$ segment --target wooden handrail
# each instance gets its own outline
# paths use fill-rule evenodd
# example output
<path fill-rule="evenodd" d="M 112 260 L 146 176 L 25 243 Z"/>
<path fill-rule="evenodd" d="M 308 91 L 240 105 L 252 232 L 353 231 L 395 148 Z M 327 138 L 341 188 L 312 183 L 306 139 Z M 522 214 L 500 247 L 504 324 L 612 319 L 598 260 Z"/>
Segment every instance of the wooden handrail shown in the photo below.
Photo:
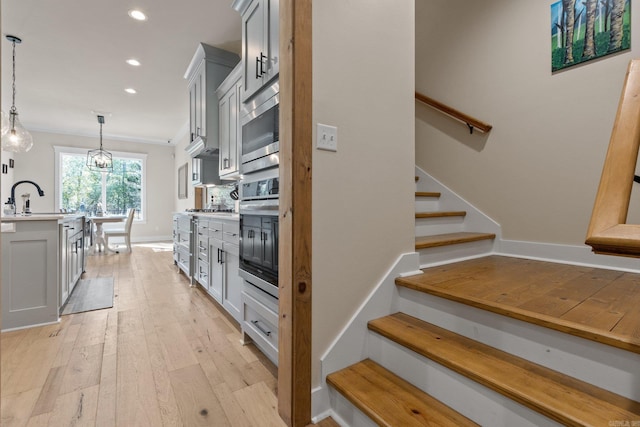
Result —
<path fill-rule="evenodd" d="M 457 110 L 431 98 L 416 91 L 415 96 L 416 99 L 442 112 L 447 115 L 464 123 L 467 125 L 471 134 L 475 128 L 484 133 L 488 132 L 492 129 L 492 125 L 483 122 Z"/>
<path fill-rule="evenodd" d="M 626 224 L 626 221 L 634 179 L 640 141 L 640 60 L 632 60 L 629 65 L 615 120 L 598 190 L 585 243 L 592 246 L 594 252 L 607 254 L 640 257 L 640 225 Z"/>

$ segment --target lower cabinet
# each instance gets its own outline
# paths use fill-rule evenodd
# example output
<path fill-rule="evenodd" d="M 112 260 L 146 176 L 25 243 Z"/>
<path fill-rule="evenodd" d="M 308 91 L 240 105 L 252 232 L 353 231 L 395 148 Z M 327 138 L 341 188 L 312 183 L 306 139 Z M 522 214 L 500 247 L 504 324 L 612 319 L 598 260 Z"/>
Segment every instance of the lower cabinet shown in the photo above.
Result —
<path fill-rule="evenodd" d="M 85 246 L 84 242 L 85 232 L 85 222 L 83 217 L 63 220 L 60 225 L 59 246 L 60 265 L 59 266 L 59 306 L 64 305 L 71 294 L 82 274 L 84 269 Z"/>
<path fill-rule="evenodd" d="M 244 287 L 241 298 L 242 300 L 243 314 L 242 329 L 244 334 L 248 336 L 261 351 L 277 366 L 278 364 L 278 300 L 251 284 L 247 283 Z"/>
<path fill-rule="evenodd" d="M 222 305 L 234 318 L 240 322 L 242 318 L 242 314 L 241 310 L 242 304 L 242 299 L 243 279 L 238 275 L 239 263 L 239 246 L 227 243 L 224 243 L 224 260 L 223 285 L 223 300 Z"/>
<path fill-rule="evenodd" d="M 198 255 L 197 261 L 194 267 L 193 278 L 221 305 L 240 323 L 242 319 L 242 290 L 243 282 L 238 274 L 239 262 L 239 222 L 235 220 L 222 219 L 218 217 L 196 216 L 194 220 L 195 241 L 194 248 Z"/>

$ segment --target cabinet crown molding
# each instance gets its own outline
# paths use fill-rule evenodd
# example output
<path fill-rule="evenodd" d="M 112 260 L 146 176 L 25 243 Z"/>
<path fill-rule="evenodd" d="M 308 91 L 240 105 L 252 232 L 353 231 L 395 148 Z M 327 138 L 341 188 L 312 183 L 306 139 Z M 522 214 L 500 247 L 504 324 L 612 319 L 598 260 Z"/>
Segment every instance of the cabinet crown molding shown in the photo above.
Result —
<path fill-rule="evenodd" d="M 233 68 L 238 63 L 240 59 L 238 55 L 234 53 L 202 43 L 199 44 L 189 65 L 183 77 L 188 81 L 190 81 L 196 73 L 203 60 L 205 60 Z"/>
<path fill-rule="evenodd" d="M 241 14 L 243 13 L 253 0 L 235 0 L 232 4 L 232 9 L 233 9 Z"/>

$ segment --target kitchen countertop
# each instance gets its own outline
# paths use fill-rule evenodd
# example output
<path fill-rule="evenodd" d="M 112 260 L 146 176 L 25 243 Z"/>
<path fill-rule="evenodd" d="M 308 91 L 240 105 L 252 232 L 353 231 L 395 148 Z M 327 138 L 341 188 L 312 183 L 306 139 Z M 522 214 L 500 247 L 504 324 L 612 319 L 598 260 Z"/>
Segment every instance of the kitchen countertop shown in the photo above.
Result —
<path fill-rule="evenodd" d="M 233 220 L 239 220 L 239 214 L 230 212 L 217 212 L 213 213 L 201 212 L 179 212 L 179 213 L 188 215 L 193 216 L 200 216 L 210 218 L 215 218 Z"/>
<path fill-rule="evenodd" d="M 71 219 L 83 216 L 83 215 L 78 214 L 50 213 L 36 213 L 29 215 L 23 215 L 19 214 L 15 215 L 1 215 L 0 220 L 2 222 L 30 221 L 38 221 L 57 220 Z"/>

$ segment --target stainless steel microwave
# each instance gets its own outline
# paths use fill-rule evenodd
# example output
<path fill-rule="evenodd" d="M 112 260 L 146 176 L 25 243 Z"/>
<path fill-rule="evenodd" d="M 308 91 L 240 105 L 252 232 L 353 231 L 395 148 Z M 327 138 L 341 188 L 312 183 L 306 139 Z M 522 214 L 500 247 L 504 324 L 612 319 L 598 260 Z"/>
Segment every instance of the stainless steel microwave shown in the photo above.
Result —
<path fill-rule="evenodd" d="M 241 121 L 242 148 L 241 165 L 241 173 L 247 173 L 280 165 L 279 164 L 279 83 L 276 81 L 243 106 L 243 111 Z"/>

